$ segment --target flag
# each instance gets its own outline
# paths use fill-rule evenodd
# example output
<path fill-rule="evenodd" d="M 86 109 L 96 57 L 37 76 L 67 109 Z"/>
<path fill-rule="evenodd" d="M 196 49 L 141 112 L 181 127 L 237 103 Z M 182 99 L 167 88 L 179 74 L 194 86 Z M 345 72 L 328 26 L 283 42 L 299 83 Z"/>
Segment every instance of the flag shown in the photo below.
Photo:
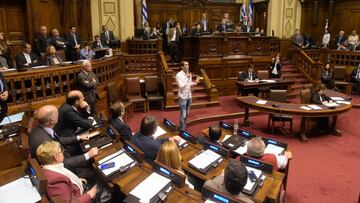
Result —
<path fill-rule="evenodd" d="M 326 22 L 325 29 L 328 29 L 328 18 L 326 18 Z"/>
<path fill-rule="evenodd" d="M 243 22 L 243 20 L 244 16 L 248 15 L 246 13 L 246 7 L 245 2 L 244 2 L 241 9 L 241 17 L 240 21 Z"/>
<path fill-rule="evenodd" d="M 148 22 L 148 9 L 146 4 L 146 0 L 142 0 L 142 24 L 143 26 L 145 22 Z"/>
<path fill-rule="evenodd" d="M 254 18 L 253 20 L 253 2 L 254 1 L 250 0 L 249 7 L 249 21 L 253 22 Z"/>

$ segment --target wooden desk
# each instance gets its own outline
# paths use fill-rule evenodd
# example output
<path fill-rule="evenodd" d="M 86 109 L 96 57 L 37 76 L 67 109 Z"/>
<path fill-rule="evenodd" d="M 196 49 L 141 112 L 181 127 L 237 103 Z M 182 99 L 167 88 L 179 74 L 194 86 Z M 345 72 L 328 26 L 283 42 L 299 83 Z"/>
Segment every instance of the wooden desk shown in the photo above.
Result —
<path fill-rule="evenodd" d="M 255 103 L 259 100 L 265 100 L 254 96 L 249 96 L 245 97 L 237 97 L 238 103 L 245 108 L 244 122 L 244 126 L 249 124 L 249 108 L 259 110 L 268 113 L 273 113 L 298 116 L 302 117 L 301 123 L 300 136 L 305 143 L 307 140 L 305 129 L 306 122 L 305 118 L 314 117 L 327 117 L 332 116 L 333 118 L 331 129 L 332 132 L 337 135 L 341 135 L 341 132 L 336 129 L 336 124 L 337 116 L 342 113 L 346 112 L 352 108 L 352 104 L 349 105 L 345 104 L 339 104 L 335 109 L 331 109 L 324 105 L 316 105 L 323 109 L 317 110 L 306 110 L 299 108 L 302 106 L 306 106 L 310 104 L 281 103 L 279 102 L 267 101 L 264 105 Z M 326 95 L 333 97 L 337 97 L 348 98 L 348 96 L 344 94 L 331 90 L 327 90 Z M 278 107 L 273 107 L 274 104 Z"/>
<path fill-rule="evenodd" d="M 258 81 L 260 82 L 255 82 L 237 81 L 236 83 L 238 90 L 238 96 L 239 96 L 241 92 L 241 96 L 245 96 L 244 94 L 244 90 L 249 89 L 264 87 L 284 86 L 287 86 L 287 90 L 288 89 L 290 85 L 294 83 L 294 81 L 287 80 L 281 79 L 272 79 L 270 80 L 274 80 L 277 82 L 264 82 Z"/>

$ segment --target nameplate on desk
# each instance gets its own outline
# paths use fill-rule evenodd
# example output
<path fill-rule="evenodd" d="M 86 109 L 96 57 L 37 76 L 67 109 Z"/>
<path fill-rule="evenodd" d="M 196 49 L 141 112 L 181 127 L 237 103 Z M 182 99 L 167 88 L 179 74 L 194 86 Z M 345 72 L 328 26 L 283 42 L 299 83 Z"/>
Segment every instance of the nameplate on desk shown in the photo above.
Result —
<path fill-rule="evenodd" d="M 221 192 L 215 190 L 211 188 L 204 186 L 201 192 L 202 197 L 207 199 L 206 200 L 205 203 L 237 203 L 240 202 L 236 199 L 221 193 Z"/>
<path fill-rule="evenodd" d="M 194 144 L 196 143 L 196 138 L 193 136 L 188 132 L 184 130 L 180 130 L 179 132 L 179 136 L 183 139 Z"/>
<path fill-rule="evenodd" d="M 137 162 L 128 155 L 124 150 L 125 149 L 121 149 L 121 150 L 117 152 L 107 156 L 104 158 L 98 161 L 98 166 L 99 171 L 101 171 L 104 176 L 107 177 L 112 175 L 118 172 L 123 172 L 137 164 Z"/>
<path fill-rule="evenodd" d="M 233 126 L 225 122 L 221 121 L 219 121 L 219 126 L 224 129 L 232 131 L 233 130 Z"/>
<path fill-rule="evenodd" d="M 256 159 L 251 158 L 246 156 L 241 155 L 239 160 L 247 166 L 258 169 L 266 173 L 271 174 L 272 174 L 273 166 L 270 164 L 265 163 L 260 161 Z"/>
<path fill-rule="evenodd" d="M 151 174 L 143 181 L 133 189 L 130 193 L 130 195 L 135 197 L 138 199 L 135 202 L 156 202 L 164 196 L 166 197 L 166 194 L 171 190 L 172 186 L 171 180 L 155 172 Z M 125 198 L 125 202 L 132 202 L 134 201 L 128 201 Z"/>
<path fill-rule="evenodd" d="M 152 136 L 155 140 L 156 139 L 160 136 L 166 134 L 166 132 L 162 127 L 158 126 L 157 127 L 157 128 L 155 132 Z"/>
<path fill-rule="evenodd" d="M 203 173 L 205 173 L 211 168 L 215 166 L 215 168 L 220 161 L 221 163 L 222 157 L 218 154 L 209 149 L 207 149 L 199 154 L 189 161 L 189 166 L 193 167 L 193 168 L 198 170 Z"/>
<path fill-rule="evenodd" d="M 177 126 L 172 122 L 169 120 L 165 118 L 164 117 L 163 123 L 166 128 L 171 131 L 176 131 L 177 130 Z"/>
<path fill-rule="evenodd" d="M 282 148 L 286 150 L 288 145 L 286 143 L 282 143 L 278 141 L 276 141 L 272 139 L 263 137 L 262 139 L 265 143 L 266 145 L 271 144 Z"/>

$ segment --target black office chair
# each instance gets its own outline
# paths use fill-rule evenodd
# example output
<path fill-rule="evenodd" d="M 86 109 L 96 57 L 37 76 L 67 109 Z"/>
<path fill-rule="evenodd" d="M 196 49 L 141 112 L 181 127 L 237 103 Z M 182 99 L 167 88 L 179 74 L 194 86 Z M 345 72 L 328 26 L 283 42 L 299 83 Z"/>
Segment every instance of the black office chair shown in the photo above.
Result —
<path fill-rule="evenodd" d="M 270 120 L 271 122 L 271 131 L 273 135 L 274 133 L 274 126 L 275 122 L 282 122 L 282 128 L 285 128 L 285 122 L 289 122 L 290 124 L 289 130 L 289 134 L 292 134 L 293 118 L 292 116 L 285 115 L 281 114 L 277 114 L 271 113 L 268 118 L 268 128 L 270 125 Z M 280 90 L 270 89 L 270 96 L 269 100 L 277 102 L 283 102 L 283 103 L 287 102 L 287 90 Z M 280 110 L 280 107 L 275 107 L 278 105 L 274 105 L 274 108 L 279 108 Z"/>

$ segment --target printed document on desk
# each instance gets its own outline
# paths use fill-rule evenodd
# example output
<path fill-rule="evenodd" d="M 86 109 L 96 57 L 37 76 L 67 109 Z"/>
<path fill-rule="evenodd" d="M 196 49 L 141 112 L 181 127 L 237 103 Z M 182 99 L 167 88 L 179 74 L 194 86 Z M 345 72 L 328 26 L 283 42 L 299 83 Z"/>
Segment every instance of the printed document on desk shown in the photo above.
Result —
<path fill-rule="evenodd" d="M 352 103 L 348 101 L 336 101 L 337 104 L 343 104 L 350 105 Z"/>
<path fill-rule="evenodd" d="M 324 103 L 325 106 L 330 107 L 334 107 L 339 106 L 337 103 L 333 102 L 329 103 Z"/>
<path fill-rule="evenodd" d="M 164 188 L 168 185 L 170 184 L 171 180 L 154 172 L 149 176 L 132 190 L 130 194 L 140 199 L 140 202 L 148 202 L 155 196 Z"/>
<path fill-rule="evenodd" d="M 268 144 L 265 149 L 264 152 L 264 154 L 272 154 L 277 155 L 281 154 L 286 150 L 283 148 L 272 144 Z"/>
<path fill-rule="evenodd" d="M 189 165 L 190 164 L 199 169 L 204 169 L 217 160 L 221 158 L 222 157 L 218 154 L 214 152 L 209 149 L 206 150 L 189 161 Z"/>
<path fill-rule="evenodd" d="M 103 172 L 105 176 L 107 176 L 117 171 L 122 167 L 125 167 L 135 161 L 125 153 L 124 150 L 121 150 L 117 152 L 106 157 L 102 159 L 98 162 L 99 164 L 98 168 Z M 115 165 L 114 167 L 101 170 L 101 165 L 104 164 L 108 163 L 113 162 L 116 164 Z"/>
<path fill-rule="evenodd" d="M 246 141 L 244 145 L 245 146 L 241 146 L 234 150 L 233 151 L 238 154 L 242 155 L 246 153 L 247 151 L 247 145 L 248 141 Z"/>
<path fill-rule="evenodd" d="M 151 136 L 155 139 L 158 139 L 156 138 L 162 135 L 166 134 L 166 131 L 162 128 L 159 126 L 157 126 L 157 128 L 156 132 Z"/>
<path fill-rule="evenodd" d="M 331 97 L 330 96 L 331 100 L 336 101 L 342 101 L 345 99 L 341 97 Z"/>
<path fill-rule="evenodd" d="M 274 80 L 270 80 L 266 79 L 268 80 L 259 80 L 262 82 L 273 83 L 277 82 Z"/>
<path fill-rule="evenodd" d="M 0 202 L 3 203 L 15 203 L 20 202 L 18 203 L 36 202 L 41 200 L 41 197 L 37 190 L 32 184 L 28 176 L 27 178 L 26 178 L 22 177 L 18 179 L 0 187 Z"/>
<path fill-rule="evenodd" d="M 265 100 L 259 100 L 255 103 L 260 104 L 266 104 L 268 102 Z"/>
<path fill-rule="evenodd" d="M 319 110 L 322 109 L 322 108 L 316 105 L 309 105 L 307 106 L 315 110 Z"/>

